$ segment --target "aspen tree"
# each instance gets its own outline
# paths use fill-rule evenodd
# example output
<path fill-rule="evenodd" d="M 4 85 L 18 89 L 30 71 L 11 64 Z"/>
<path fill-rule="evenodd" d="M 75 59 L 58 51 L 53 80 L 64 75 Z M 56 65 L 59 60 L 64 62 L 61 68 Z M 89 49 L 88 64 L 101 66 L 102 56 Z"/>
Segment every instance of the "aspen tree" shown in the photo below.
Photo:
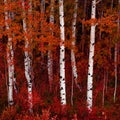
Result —
<path fill-rule="evenodd" d="M 93 100 L 93 94 L 92 96 L 93 91 L 93 72 L 94 58 L 94 54 L 95 40 L 95 27 L 96 27 L 95 23 L 91 23 L 90 39 L 90 46 L 89 55 L 88 70 L 87 86 L 87 107 L 89 111 L 92 111 L 92 108 L 93 104 L 92 106 L 93 102 L 92 104 Z M 96 14 L 96 0 L 92 0 L 92 4 L 91 19 L 93 19 L 94 21 Z"/>
<path fill-rule="evenodd" d="M 71 94 L 71 103 L 73 106 L 73 86 L 74 80 L 76 85 L 80 90 L 80 87 L 77 82 L 77 77 L 78 77 L 76 64 L 75 57 L 74 48 L 72 48 L 71 51 L 71 58 L 72 72 L 72 77 L 73 75 L 72 80 Z M 73 16 L 72 29 L 72 36 L 73 40 L 72 43 L 72 47 L 75 47 L 76 31 L 76 27 L 77 15 L 78 4 L 78 0 L 75 0 L 74 12 Z"/>
<path fill-rule="evenodd" d="M 65 37 L 64 22 L 64 11 L 63 4 L 63 0 L 59 0 L 59 12 L 60 26 L 60 37 L 61 41 L 60 46 L 60 93 L 61 101 L 61 105 L 66 105 L 66 93 L 65 78 L 65 46 L 64 41 L 65 43 Z"/>
<path fill-rule="evenodd" d="M 53 55 L 52 57 L 52 52 L 50 49 L 48 52 L 48 75 L 50 88 L 50 92 L 52 90 L 52 86 L 53 76 L 53 57 L 52 59 Z M 51 0 L 51 4 L 50 13 L 50 23 L 53 24 L 54 24 L 54 2 L 56 1 L 52 0 Z M 50 28 L 52 32 L 51 34 L 53 35 L 53 31 L 52 28 Z"/>
<path fill-rule="evenodd" d="M 15 70 L 14 71 L 15 67 L 14 69 L 14 64 L 12 64 L 13 66 L 14 76 L 13 83 L 13 87 L 16 93 L 18 93 L 17 84 L 16 83 Z M 14 18 L 14 14 L 15 13 L 11 12 L 10 11 L 9 16 L 11 19 L 12 21 Z M 14 57 L 14 50 L 12 48 L 13 54 L 13 59 Z M 13 36 L 14 38 L 14 34 L 13 32 Z"/>
<path fill-rule="evenodd" d="M 33 80 L 32 76 L 33 78 L 32 71 L 32 61 L 30 47 L 31 39 L 27 39 L 29 38 L 27 36 L 23 36 L 25 37 L 25 51 L 24 52 L 25 56 L 24 60 L 25 72 L 25 76 L 27 80 L 28 84 L 28 97 L 29 111 L 32 112 L 33 105 L 32 100 L 33 99 L 32 96 L 32 78 Z M 25 34 L 29 34 L 27 28 L 28 30 L 27 26 L 26 19 L 25 20 L 26 15 L 25 11 L 24 0 L 22 1 L 23 13 L 23 29 Z M 32 0 L 30 0 L 29 5 L 30 7 L 28 11 L 29 12 L 33 11 L 32 10 Z"/>
<path fill-rule="evenodd" d="M 118 66 L 117 66 L 117 62 L 118 62 L 118 43 L 115 44 L 115 50 L 114 50 L 114 62 L 115 62 L 115 66 L 114 66 L 115 68 L 114 68 L 114 71 L 115 71 L 115 88 L 114 88 L 114 103 L 116 101 L 116 92 L 117 92 L 117 81 L 118 81 L 118 75 L 117 74 L 118 74 Z M 118 16 L 118 21 L 117 21 L 117 37 L 119 35 L 119 26 L 120 26 L 120 23 L 119 22 L 120 22 L 119 16 Z M 118 0 L 118 6 L 120 6 L 120 0 Z M 118 15 L 120 15 L 120 10 L 118 11 Z M 119 9 L 120 9 L 120 8 Z"/>
<path fill-rule="evenodd" d="M 7 10 L 6 11 L 6 7 L 8 7 L 8 3 L 7 2 L 9 1 L 5 0 L 4 0 L 5 8 L 5 26 L 7 31 L 8 29 L 8 34 L 7 32 L 8 37 L 7 50 L 7 57 L 8 71 L 8 105 L 13 105 L 14 101 L 13 100 L 13 83 L 15 78 L 14 77 L 14 73 L 15 75 L 14 70 L 14 58 L 13 43 L 12 36 L 11 36 L 9 23 L 8 22 L 9 18 L 9 14 Z"/>

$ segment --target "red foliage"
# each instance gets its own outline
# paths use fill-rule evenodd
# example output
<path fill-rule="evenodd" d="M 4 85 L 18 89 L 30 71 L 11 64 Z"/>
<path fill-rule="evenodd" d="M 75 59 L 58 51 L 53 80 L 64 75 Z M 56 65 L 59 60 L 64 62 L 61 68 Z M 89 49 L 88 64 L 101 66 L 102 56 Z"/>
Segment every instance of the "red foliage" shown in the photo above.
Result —
<path fill-rule="evenodd" d="M 119 42 L 120 36 L 117 28 L 118 10 L 119 6 L 117 6 L 118 2 L 114 0 L 114 9 L 112 13 L 110 9 L 107 8 L 108 5 L 110 8 L 110 0 L 107 0 L 100 4 L 97 4 L 97 15 L 95 20 L 90 19 L 90 11 L 91 1 L 87 1 L 87 5 L 86 16 L 82 14 L 84 14 L 83 7 L 84 1 L 79 1 L 78 12 L 76 39 L 76 47 L 72 46 L 73 39 L 72 38 L 72 23 L 74 10 L 73 9 L 73 2 L 76 0 L 68 0 L 64 1 L 65 16 L 65 45 L 66 49 L 65 56 L 65 63 L 66 61 L 65 70 L 66 74 L 65 77 L 66 82 L 67 104 L 65 107 L 61 106 L 59 94 L 60 89 L 59 86 L 59 46 L 63 45 L 63 41 L 60 40 L 60 36 L 58 10 L 58 1 L 55 0 L 55 6 L 54 4 L 55 12 L 55 24 L 49 23 L 50 9 L 51 7 L 48 0 L 45 0 L 46 8 L 45 8 L 47 12 L 44 15 L 40 13 L 40 0 L 32 0 L 32 11 L 29 15 L 29 10 L 30 6 L 29 4 L 30 0 L 25 0 L 24 4 L 25 8 L 23 8 L 22 4 L 22 0 L 15 1 L 13 0 L 7 0 L 8 4 L 5 6 L 4 1 L 2 0 L 0 2 L 0 120 L 67 120 L 120 120 L 120 82 L 120 55 L 119 51 L 120 47 Z M 87 85 L 88 59 L 89 48 L 90 30 L 91 23 L 97 23 L 96 30 L 96 37 L 94 62 L 93 89 L 93 108 L 91 114 L 87 109 L 86 99 Z M 6 51 L 8 39 L 9 35 L 12 38 L 14 57 L 15 72 L 16 82 L 18 89 L 17 95 L 14 91 L 14 107 L 7 107 L 8 73 Z M 27 82 L 25 77 L 24 60 L 24 52 L 27 51 L 32 53 L 31 57 L 33 69 L 33 89 L 32 93 L 33 113 L 28 113 L 28 97 Z M 76 63 L 77 67 L 78 77 L 77 81 L 81 88 L 80 92 L 74 83 L 73 87 L 73 107 L 71 104 L 71 91 L 72 79 L 72 67 L 75 62 L 71 63 L 71 49 L 74 49 L 76 59 Z M 118 83 L 116 99 L 115 104 L 113 101 L 115 73 L 114 68 L 116 62 L 114 61 L 115 55 L 114 56 L 115 48 L 116 43 L 118 46 L 118 60 L 117 64 L 118 70 Z M 49 88 L 48 71 L 48 50 L 51 50 L 53 62 L 53 74 L 52 89 L 51 92 Z M 5 29 L 5 7 L 9 15 L 9 20 L 7 20 L 10 28 L 9 30 Z M 26 20 L 27 26 L 27 32 L 24 32 L 23 27 L 23 18 L 27 19 Z M 29 48 L 25 48 L 25 36 L 31 44 Z M 102 104 L 103 91 L 104 92 L 104 107 Z M 105 91 L 103 90 L 104 80 L 106 80 Z M 103 12 L 103 16 L 99 15 Z M 82 17 L 86 17 L 84 21 Z M 12 17 L 12 12 L 14 14 Z M 25 17 L 23 14 L 24 11 Z"/>

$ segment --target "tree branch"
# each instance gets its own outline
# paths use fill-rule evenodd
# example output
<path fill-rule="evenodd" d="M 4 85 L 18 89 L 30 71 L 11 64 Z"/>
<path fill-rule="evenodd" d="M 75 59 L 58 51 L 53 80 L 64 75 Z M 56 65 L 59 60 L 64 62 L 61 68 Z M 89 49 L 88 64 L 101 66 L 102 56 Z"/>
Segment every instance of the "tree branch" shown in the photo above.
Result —
<path fill-rule="evenodd" d="M 99 0 L 95 3 L 97 4 L 103 0 Z"/>

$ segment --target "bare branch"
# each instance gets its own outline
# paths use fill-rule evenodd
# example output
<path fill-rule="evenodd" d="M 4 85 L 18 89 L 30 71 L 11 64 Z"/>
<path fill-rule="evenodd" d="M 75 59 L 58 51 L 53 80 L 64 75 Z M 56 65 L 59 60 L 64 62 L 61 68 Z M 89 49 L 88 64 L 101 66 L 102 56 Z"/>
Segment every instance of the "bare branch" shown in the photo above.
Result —
<path fill-rule="evenodd" d="M 97 4 L 103 0 L 99 0 L 95 3 Z"/>

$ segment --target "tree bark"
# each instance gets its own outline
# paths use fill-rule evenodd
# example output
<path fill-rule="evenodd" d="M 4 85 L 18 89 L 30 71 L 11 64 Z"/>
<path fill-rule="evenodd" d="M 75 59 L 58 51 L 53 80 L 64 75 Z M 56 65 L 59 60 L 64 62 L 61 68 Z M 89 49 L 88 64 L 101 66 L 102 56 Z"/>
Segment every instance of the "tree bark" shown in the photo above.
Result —
<path fill-rule="evenodd" d="M 44 37 L 43 33 L 43 29 L 44 25 L 43 24 L 44 20 L 45 8 L 45 0 L 41 0 L 41 10 L 40 8 L 41 12 L 41 38 Z M 40 43 L 41 47 L 41 56 L 44 62 L 44 55 L 43 51 L 44 47 L 44 41 L 43 43 L 42 38 Z"/>
<path fill-rule="evenodd" d="M 29 111 L 32 112 L 33 105 L 32 100 L 33 99 L 32 96 L 32 80 L 33 82 L 32 78 L 33 80 L 32 76 L 33 78 L 32 67 L 32 63 L 31 52 L 30 47 L 31 39 L 28 39 L 26 35 L 25 38 L 25 51 L 24 52 L 25 56 L 24 60 L 25 72 L 25 76 L 27 80 L 28 84 L 28 97 Z M 25 34 L 29 34 L 27 31 L 27 25 L 25 17 L 26 17 L 25 11 L 23 13 L 23 18 L 24 16 L 23 21 L 23 29 Z M 30 0 L 29 6 L 30 4 L 29 12 L 32 11 L 32 1 Z M 25 10 L 24 1 L 24 0 L 22 2 L 22 6 L 24 10 Z"/>
<path fill-rule="evenodd" d="M 63 0 L 59 0 L 59 12 L 60 26 L 60 37 L 61 41 L 60 46 L 60 93 L 61 101 L 61 105 L 66 105 L 66 95 L 65 80 L 65 43 L 64 45 L 65 40 L 65 36 L 64 23 L 64 11 L 63 4 Z"/>
<path fill-rule="evenodd" d="M 78 0 L 75 0 L 74 12 L 73 16 L 72 29 L 72 37 L 73 41 L 72 42 L 72 46 L 73 48 L 71 50 L 71 58 L 72 72 L 72 80 L 71 95 L 71 105 L 73 105 L 73 84 L 75 81 L 75 83 L 79 90 L 81 90 L 79 85 L 77 81 L 77 76 L 78 78 L 76 63 L 74 50 L 76 39 L 76 28 L 77 14 L 78 4 Z"/>
<path fill-rule="evenodd" d="M 116 43 L 115 45 L 114 58 L 115 67 L 114 65 L 115 68 L 114 70 L 115 72 L 115 82 L 114 95 L 114 104 L 116 100 L 116 97 L 117 87 L 118 75 L 117 77 L 118 69 L 117 63 L 118 61 L 118 43 Z M 117 35 L 118 33 L 117 37 L 119 34 L 119 30 L 120 22 L 119 24 L 120 21 L 119 16 L 118 16 L 117 27 Z M 120 6 L 120 0 L 118 0 L 118 6 Z M 119 9 L 118 14 L 119 15 L 120 15 L 120 11 Z"/>
<path fill-rule="evenodd" d="M 91 23 L 90 39 L 90 44 L 89 57 L 88 68 L 88 72 L 87 87 L 87 107 L 89 111 L 92 111 L 93 102 L 92 104 L 93 98 L 93 94 L 92 96 L 93 90 L 93 72 L 94 58 L 94 54 L 95 40 L 95 23 Z M 92 6 L 91 19 L 95 20 L 93 19 L 95 19 L 96 11 L 96 0 L 92 0 Z"/>
<path fill-rule="evenodd" d="M 52 87 L 53 77 L 53 60 L 52 56 L 53 58 L 52 51 L 50 50 L 48 50 L 48 76 L 50 88 L 50 91 L 52 91 Z M 53 24 L 54 24 L 54 2 L 56 1 L 52 0 L 51 0 L 51 4 L 50 13 L 50 23 Z M 51 27 L 50 30 L 51 28 L 51 33 L 53 36 L 53 31 Z M 50 44 L 49 43 L 49 45 L 50 45 Z"/>
<path fill-rule="evenodd" d="M 15 72 L 14 68 L 15 70 L 14 63 L 13 66 L 14 75 L 13 82 L 13 87 L 15 91 L 15 93 L 18 93 L 18 90 L 16 82 Z M 10 11 L 9 16 L 11 19 L 12 20 L 14 20 L 14 14 L 15 13 L 11 12 Z M 13 53 L 13 59 L 14 57 L 14 49 L 12 49 Z M 13 36 L 14 38 L 14 34 L 13 32 Z"/>
<path fill-rule="evenodd" d="M 10 27 L 8 22 L 9 18 L 9 14 L 6 10 L 6 8 L 8 5 L 7 0 L 4 0 L 4 3 L 6 7 L 5 8 L 5 26 L 7 31 L 8 29 L 8 34 L 7 32 L 8 37 L 7 50 L 7 58 L 8 72 L 8 105 L 13 105 L 14 101 L 13 100 L 13 83 L 15 79 L 14 74 L 15 74 L 14 69 L 14 55 L 13 46 L 13 42 L 12 38 L 10 34 L 11 34 L 9 30 L 10 30 Z"/>

